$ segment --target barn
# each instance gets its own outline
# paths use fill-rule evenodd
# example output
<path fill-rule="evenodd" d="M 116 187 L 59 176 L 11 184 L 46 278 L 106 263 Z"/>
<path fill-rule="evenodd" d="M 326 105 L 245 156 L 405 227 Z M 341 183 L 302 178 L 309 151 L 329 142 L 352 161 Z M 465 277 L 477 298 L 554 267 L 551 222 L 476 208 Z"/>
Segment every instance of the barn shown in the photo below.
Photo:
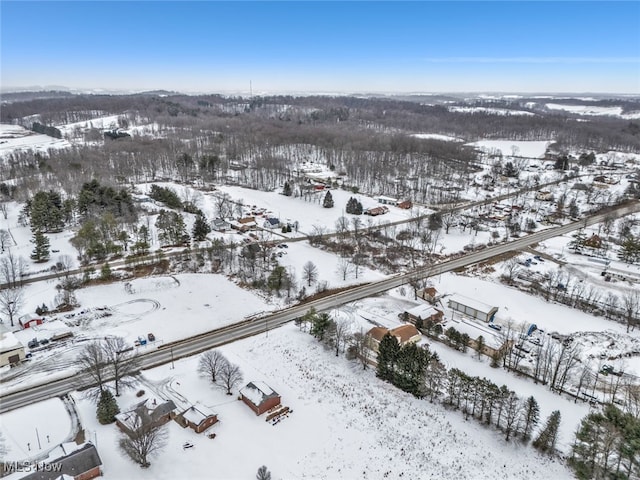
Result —
<path fill-rule="evenodd" d="M 452 295 L 448 301 L 449 308 L 460 313 L 479 320 L 489 323 L 493 321 L 498 310 L 498 307 L 493 307 L 473 299 L 468 298 L 460 295 Z"/>
<path fill-rule="evenodd" d="M 265 383 L 259 381 L 255 381 L 249 383 L 240 390 L 241 399 L 246 404 L 258 415 L 260 415 L 281 403 L 281 396 Z"/>

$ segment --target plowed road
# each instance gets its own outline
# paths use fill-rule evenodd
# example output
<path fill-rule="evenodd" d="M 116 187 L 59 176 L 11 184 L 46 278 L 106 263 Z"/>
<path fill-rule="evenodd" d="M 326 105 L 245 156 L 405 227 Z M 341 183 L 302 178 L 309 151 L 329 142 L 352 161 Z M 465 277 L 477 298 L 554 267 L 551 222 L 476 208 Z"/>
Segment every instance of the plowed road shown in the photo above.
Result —
<path fill-rule="evenodd" d="M 238 323 L 165 345 L 154 351 L 148 352 L 140 355 L 142 369 L 167 363 L 175 359 L 189 356 L 214 347 L 264 332 L 291 321 L 301 316 L 312 307 L 319 311 L 326 310 L 350 302 L 375 295 L 405 284 L 414 279 L 434 276 L 483 261 L 510 251 L 519 250 L 527 246 L 603 221 L 607 218 L 617 218 L 640 211 L 640 201 L 590 216 L 580 221 L 534 233 L 505 244 L 495 246 L 435 265 L 359 286 L 310 302 L 275 312 L 265 316 L 243 320 Z M 49 398 L 62 395 L 76 389 L 89 386 L 92 382 L 85 374 L 74 373 L 64 377 L 42 384 L 34 384 L 19 390 L 8 391 L 4 389 L 0 395 L 0 413 Z"/>

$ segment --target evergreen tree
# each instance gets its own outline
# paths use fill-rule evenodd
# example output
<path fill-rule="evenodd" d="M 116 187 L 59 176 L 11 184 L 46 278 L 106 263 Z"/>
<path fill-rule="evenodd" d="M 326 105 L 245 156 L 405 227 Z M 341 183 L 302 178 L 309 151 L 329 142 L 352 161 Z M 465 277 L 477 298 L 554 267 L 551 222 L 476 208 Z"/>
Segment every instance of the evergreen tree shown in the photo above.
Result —
<path fill-rule="evenodd" d="M 211 232 L 211 228 L 205 217 L 202 215 L 197 215 L 193 227 L 192 232 L 192 236 L 194 241 L 199 242 L 205 240 L 207 235 Z"/>
<path fill-rule="evenodd" d="M 289 182 L 287 181 L 285 181 L 283 188 L 283 195 L 288 196 L 292 196 L 292 188 Z"/>
<path fill-rule="evenodd" d="M 102 265 L 101 269 L 100 278 L 101 280 L 106 281 L 110 280 L 112 277 L 112 272 L 110 266 L 108 262 L 107 262 Z"/>
<path fill-rule="evenodd" d="M 318 315 L 314 315 L 312 318 L 312 325 L 310 333 L 320 341 L 322 341 L 329 327 L 331 321 L 329 315 L 325 313 Z"/>
<path fill-rule="evenodd" d="M 539 421 L 539 406 L 536 400 L 532 395 L 525 401 L 525 408 L 523 416 L 522 438 L 526 441 L 531 438 L 531 434 L 533 430 L 537 425 Z"/>
<path fill-rule="evenodd" d="M 334 202 L 330 191 L 327 191 L 323 201 L 323 207 L 326 208 L 331 208 L 334 206 Z"/>
<path fill-rule="evenodd" d="M 381 379 L 392 382 L 393 380 L 395 370 L 395 366 L 398 356 L 400 348 L 397 338 L 387 333 L 380 342 L 378 350 L 377 361 L 377 368 L 376 375 Z"/>
<path fill-rule="evenodd" d="M 428 216 L 428 226 L 429 230 L 435 231 L 439 230 L 443 227 L 443 223 L 442 214 L 438 212 L 436 212 Z"/>
<path fill-rule="evenodd" d="M 45 262 L 49 259 L 50 251 L 50 242 L 48 237 L 42 233 L 42 230 L 38 229 L 34 233 L 31 241 L 34 245 L 34 250 L 32 251 L 31 258 L 33 260 L 37 263 Z"/>
<path fill-rule="evenodd" d="M 267 467 L 263 465 L 258 470 L 256 476 L 256 480 L 271 480 L 271 474 L 268 470 Z"/>
<path fill-rule="evenodd" d="M 186 227 L 182 215 L 172 211 L 161 210 L 156 220 L 155 224 L 159 231 L 159 238 L 163 243 L 165 245 L 176 245 L 184 242 L 185 238 L 189 238 L 186 232 Z"/>
<path fill-rule="evenodd" d="M 569 248 L 575 252 L 577 252 L 581 250 L 587 238 L 586 234 L 583 229 L 579 229 L 573 236 L 573 240 L 568 243 Z"/>
<path fill-rule="evenodd" d="M 555 449 L 557 438 L 560 422 L 560 411 L 556 410 L 549 416 L 543 429 L 533 443 L 533 446 L 540 451 L 551 454 Z"/>
<path fill-rule="evenodd" d="M 109 424 L 115 422 L 115 417 L 120 411 L 115 398 L 109 389 L 105 389 L 101 391 L 100 399 L 97 406 L 97 418 L 101 424 Z"/>

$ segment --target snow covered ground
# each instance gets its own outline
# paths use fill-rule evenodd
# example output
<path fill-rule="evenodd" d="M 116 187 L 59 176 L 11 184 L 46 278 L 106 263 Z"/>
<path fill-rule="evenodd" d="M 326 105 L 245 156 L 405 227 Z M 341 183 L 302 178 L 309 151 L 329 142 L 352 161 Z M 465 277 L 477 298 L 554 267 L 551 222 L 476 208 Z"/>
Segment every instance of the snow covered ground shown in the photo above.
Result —
<path fill-rule="evenodd" d="M 440 134 L 426 133 L 420 133 L 418 134 L 412 134 L 413 137 L 424 139 L 430 139 L 446 141 L 451 141 L 458 142 L 463 141 L 463 139 L 455 137 Z"/>
<path fill-rule="evenodd" d="M 484 140 L 468 144 L 477 147 L 489 153 L 500 152 L 504 156 L 508 156 L 534 158 L 540 158 L 544 157 L 546 150 L 553 141 L 525 141 L 503 140 Z"/>
<path fill-rule="evenodd" d="M 9 156 L 14 153 L 25 152 L 29 151 L 41 153 L 45 153 L 50 149 L 62 149 L 71 147 L 71 145 L 66 139 L 57 139 L 46 135 L 33 132 L 21 126 L 16 125 L 0 124 L 0 158 Z"/>
<path fill-rule="evenodd" d="M 104 479 L 137 478 L 141 479 L 208 478 L 253 478 L 260 465 L 266 465 L 275 479 L 287 478 L 318 479 L 353 478 L 371 479 L 388 478 L 469 479 L 501 477 L 522 479 L 571 478 L 569 471 L 517 442 L 505 442 L 499 434 L 463 417 L 459 412 L 449 412 L 439 405 L 416 399 L 377 379 L 371 369 L 362 372 L 361 366 L 334 355 L 315 340 L 291 325 L 264 334 L 219 348 L 230 361 L 241 366 L 245 381 L 263 380 L 281 395 L 283 404 L 294 411 L 275 426 L 257 416 L 235 396 L 227 396 L 221 388 L 211 384 L 196 374 L 198 356 L 175 362 L 175 369 L 163 366 L 144 373 L 144 382 L 139 386 L 148 393 L 163 392 L 167 396 L 178 395 L 194 403 L 199 401 L 217 412 L 220 422 L 207 431 L 217 433 L 215 440 L 169 422 L 169 443 L 162 453 L 151 461 L 151 468 L 143 470 L 121 455 L 115 444 L 119 435 L 116 425 L 101 426 L 96 422 L 94 405 L 78 397 L 80 415 L 90 437 L 95 438 L 103 461 Z M 139 400 L 131 393 L 118 399 L 121 410 Z M 182 449 L 185 442 L 193 444 L 194 448 Z"/>
<path fill-rule="evenodd" d="M 522 110 L 516 110 L 500 108 L 480 107 L 471 107 L 451 106 L 447 108 L 452 112 L 469 113 L 474 113 L 478 112 L 491 114 L 504 116 L 513 115 L 530 116 L 534 116 L 535 114 L 531 112 Z"/>
<path fill-rule="evenodd" d="M 627 114 L 622 114 L 622 107 L 616 106 L 607 107 L 601 106 L 577 105 L 568 105 L 551 103 L 547 103 L 546 107 L 551 110 L 561 110 L 581 115 L 594 116 L 615 116 L 627 119 L 636 119 L 640 118 L 640 112 L 635 112 Z"/>

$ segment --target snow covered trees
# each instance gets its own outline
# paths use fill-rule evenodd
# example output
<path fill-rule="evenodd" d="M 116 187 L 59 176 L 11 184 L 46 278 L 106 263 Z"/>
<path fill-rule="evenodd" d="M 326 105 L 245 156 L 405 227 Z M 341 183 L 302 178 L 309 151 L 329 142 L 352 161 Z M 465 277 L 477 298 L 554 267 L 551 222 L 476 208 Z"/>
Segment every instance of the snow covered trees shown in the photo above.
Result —
<path fill-rule="evenodd" d="M 163 245 L 177 245 L 183 243 L 187 243 L 189 239 L 183 217 L 178 213 L 171 211 L 161 210 L 156 220 L 155 226 L 158 228 L 159 238 Z"/>
<path fill-rule="evenodd" d="M 207 236 L 211 231 L 211 227 L 204 216 L 205 215 L 197 215 L 193 226 L 192 233 L 193 241 L 198 242 L 205 240 Z"/>
<path fill-rule="evenodd" d="M 41 263 L 45 262 L 49 259 L 50 251 L 50 243 L 49 239 L 40 229 L 36 229 L 33 234 L 33 237 L 31 241 L 34 245 L 34 248 L 31 255 L 31 259 L 37 263 Z"/>
<path fill-rule="evenodd" d="M 310 286 L 317 281 L 318 277 L 318 270 L 315 264 L 311 261 L 307 261 L 303 266 L 302 279 L 307 282 L 307 286 Z"/>
<path fill-rule="evenodd" d="M 97 412 L 96 414 L 98 419 L 101 424 L 109 424 L 115 422 L 115 417 L 120 411 L 115 398 L 109 390 L 102 390 L 99 401 L 97 407 Z"/>
<path fill-rule="evenodd" d="M 363 207 L 361 203 L 355 198 L 354 197 L 350 197 L 346 205 L 346 212 L 351 214 L 358 215 L 362 215 L 363 211 Z"/>
<path fill-rule="evenodd" d="M 560 422 L 561 415 L 559 410 L 555 410 L 548 418 L 544 427 L 534 441 L 533 446 L 544 453 L 552 454 L 555 450 Z"/>

